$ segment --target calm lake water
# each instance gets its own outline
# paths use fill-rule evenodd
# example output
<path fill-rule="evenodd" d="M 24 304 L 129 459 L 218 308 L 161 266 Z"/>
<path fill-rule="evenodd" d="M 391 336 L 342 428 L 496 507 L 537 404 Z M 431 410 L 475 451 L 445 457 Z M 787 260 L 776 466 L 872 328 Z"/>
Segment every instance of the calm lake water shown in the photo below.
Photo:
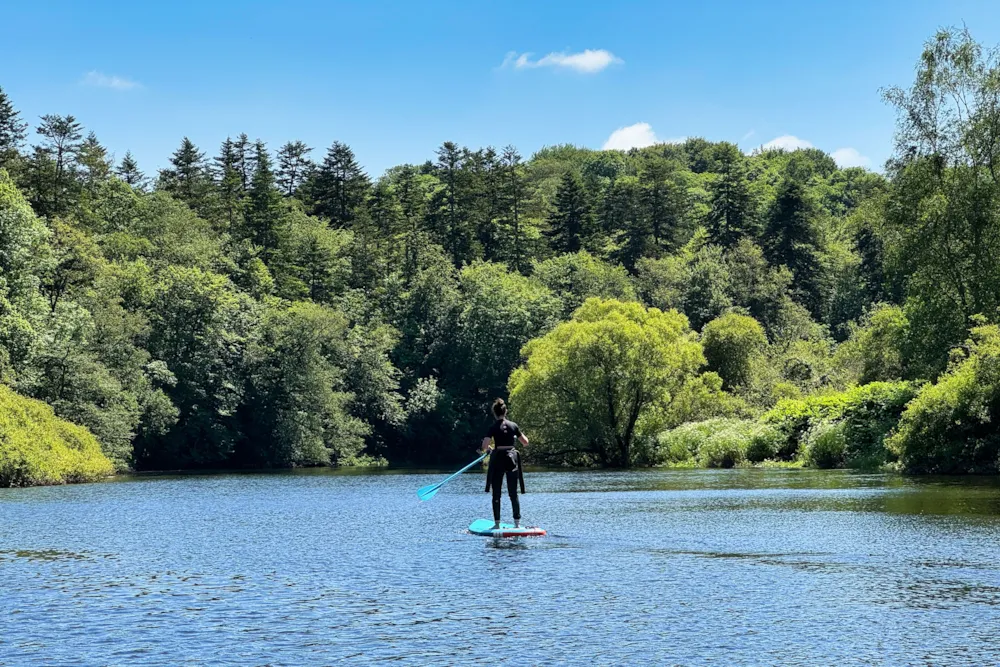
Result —
<path fill-rule="evenodd" d="M 1000 664 L 1000 484 L 997 480 L 917 480 L 842 472 L 739 470 L 733 471 L 542 472 L 525 475 L 529 493 L 521 500 L 526 523 L 549 529 L 548 537 L 496 540 L 466 534 L 470 521 L 491 516 L 482 473 L 463 475 L 427 503 L 419 503 L 414 491 L 444 474 L 302 472 L 298 473 L 144 478 L 69 487 L 0 490 L 0 665 L 320 665 L 342 663 L 460 664 L 981 665 Z"/>

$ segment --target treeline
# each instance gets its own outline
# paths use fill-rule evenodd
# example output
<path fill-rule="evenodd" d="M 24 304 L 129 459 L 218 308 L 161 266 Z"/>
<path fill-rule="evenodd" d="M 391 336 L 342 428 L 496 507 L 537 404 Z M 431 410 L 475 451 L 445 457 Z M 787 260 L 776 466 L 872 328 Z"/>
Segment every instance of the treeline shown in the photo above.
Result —
<path fill-rule="evenodd" d="M 735 145 L 698 139 L 625 152 L 554 146 L 524 160 L 514 148 L 474 150 L 447 142 L 423 165 L 401 165 L 372 180 L 346 145 L 335 141 L 323 155 L 296 140 L 273 150 L 241 133 L 225 139 L 212 158 L 186 138 L 161 172 L 147 176 L 128 152 L 118 162 L 73 116 L 44 116 L 36 129 L 39 144 L 26 148 L 27 124 L 0 90 L 0 370 L 4 383 L 92 431 L 118 467 L 152 468 L 348 464 L 368 461 L 437 462 L 466 457 L 487 423 L 487 403 L 517 386 L 510 373 L 531 356 L 527 342 L 555 333 L 590 296 L 639 303 L 683 318 L 668 324 L 633 310 L 581 316 L 579 333 L 607 317 L 667 329 L 696 346 L 679 368 L 702 386 L 677 392 L 677 374 L 662 374 L 654 391 L 688 396 L 683 409 L 646 401 L 658 415 L 605 413 L 605 420 L 630 421 L 643 442 L 622 451 L 607 428 L 593 430 L 584 459 L 615 466 L 647 462 L 658 431 L 721 414 L 755 418 L 785 399 L 806 400 L 875 381 L 933 382 L 976 354 L 969 330 L 996 322 L 1000 296 L 1000 235 L 994 167 L 1000 111 L 990 92 L 997 65 L 965 34 L 943 33 L 930 42 L 915 87 L 886 93 L 900 111 L 899 147 L 884 176 L 858 168 L 842 169 L 818 149 L 743 153 Z M 979 411 L 977 470 L 988 457 L 992 402 Z M 514 411 L 556 414 L 560 390 L 545 384 L 549 403 L 513 402 Z"/>

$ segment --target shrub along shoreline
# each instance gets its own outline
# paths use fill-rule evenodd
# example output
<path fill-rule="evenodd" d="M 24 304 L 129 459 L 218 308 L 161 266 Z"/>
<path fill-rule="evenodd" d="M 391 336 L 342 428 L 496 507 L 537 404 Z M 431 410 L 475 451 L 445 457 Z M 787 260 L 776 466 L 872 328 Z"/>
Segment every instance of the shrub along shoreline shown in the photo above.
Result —
<path fill-rule="evenodd" d="M 810 396 L 803 399 L 783 399 L 757 419 L 718 418 L 684 424 L 660 434 L 653 449 L 653 465 L 680 466 L 729 467 L 758 464 L 834 468 L 885 469 L 920 474 L 996 474 L 1000 458 L 1000 326 L 988 325 L 974 328 L 964 348 L 955 352 L 949 369 L 934 384 L 903 381 L 868 383 L 841 392 Z"/>
<path fill-rule="evenodd" d="M 726 468 L 747 465 L 781 465 L 792 467 L 836 468 L 841 467 L 867 469 L 890 467 L 898 465 L 898 455 L 887 446 L 887 438 L 900 419 L 905 407 L 917 394 L 917 386 L 908 382 L 879 382 L 856 387 L 844 392 L 793 400 L 785 399 L 757 419 L 719 418 L 685 424 L 659 434 L 656 447 L 656 465 Z"/>
<path fill-rule="evenodd" d="M 0 488 L 95 481 L 113 474 L 114 468 L 110 460 L 103 454 L 96 438 L 85 428 L 56 417 L 52 408 L 44 402 L 20 396 L 0 383 Z"/>

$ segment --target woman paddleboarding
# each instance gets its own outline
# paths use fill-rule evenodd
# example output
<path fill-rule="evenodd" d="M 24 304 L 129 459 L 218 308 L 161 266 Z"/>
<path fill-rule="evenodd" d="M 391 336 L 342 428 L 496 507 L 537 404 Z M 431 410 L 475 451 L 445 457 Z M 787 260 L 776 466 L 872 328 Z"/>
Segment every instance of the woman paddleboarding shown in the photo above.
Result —
<path fill-rule="evenodd" d="M 484 453 L 492 449 L 487 473 L 486 492 L 492 491 L 492 505 L 495 530 L 500 528 L 500 517 L 502 486 L 505 476 L 516 528 L 520 527 L 520 509 L 517 486 L 524 493 L 523 471 L 515 445 L 518 440 L 526 447 L 530 442 L 515 423 L 506 419 L 507 407 L 503 399 L 497 398 L 493 404 L 492 409 L 495 420 L 482 443 L 482 449 Z"/>

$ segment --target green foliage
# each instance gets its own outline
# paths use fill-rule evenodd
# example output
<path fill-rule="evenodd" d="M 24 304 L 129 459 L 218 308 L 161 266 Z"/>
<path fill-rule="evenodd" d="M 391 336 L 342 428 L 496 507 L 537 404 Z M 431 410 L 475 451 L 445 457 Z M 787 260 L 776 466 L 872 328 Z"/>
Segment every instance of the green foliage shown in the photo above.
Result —
<path fill-rule="evenodd" d="M 349 146 L 335 141 L 329 148 L 322 164 L 312 175 L 313 182 L 305 186 L 308 190 L 308 197 L 312 204 L 312 210 L 315 215 L 329 220 L 333 228 L 345 228 L 353 221 L 364 202 L 370 186 L 368 177 L 362 170 Z"/>
<path fill-rule="evenodd" d="M 259 141 L 255 147 L 254 172 L 244 205 L 243 236 L 248 239 L 261 250 L 261 258 L 268 263 L 287 232 L 287 221 L 282 196 L 275 184 L 270 158 L 263 143 Z"/>
<path fill-rule="evenodd" d="M 35 347 L 38 335 L 28 317 L 12 304 L 10 300 L 0 291 L 0 381 L 11 382 L 15 380 L 18 374 L 27 370 Z M 3 284 L 0 278 L 0 287 Z"/>
<path fill-rule="evenodd" d="M 702 467 L 713 468 L 733 468 L 746 461 L 746 454 L 747 440 L 737 427 L 715 431 L 709 435 L 699 449 L 698 460 Z"/>
<path fill-rule="evenodd" d="M 186 206 L 161 192 L 134 199 L 135 213 L 123 217 L 121 226 L 110 228 L 99 238 L 104 256 L 109 260 L 130 261 L 142 258 L 149 264 L 157 268 L 168 266 L 197 267 L 204 270 L 219 268 L 225 263 L 223 257 L 222 239 L 209 222 L 199 217 Z"/>
<path fill-rule="evenodd" d="M 645 441 L 666 426 L 671 404 L 687 383 L 697 378 L 704 356 L 683 315 L 644 308 L 638 304 L 591 298 L 575 312 L 571 321 L 560 324 L 548 334 L 530 342 L 522 351 L 527 363 L 513 372 L 510 379 L 511 408 L 529 432 L 536 433 L 534 453 L 549 460 L 590 461 L 619 467 L 633 464 L 633 443 Z"/>
<path fill-rule="evenodd" d="M 52 408 L 42 402 L 20 396 L 7 387 L 0 385 L 0 487 L 21 486 L 93 481 L 113 473 L 112 463 L 102 454 L 97 440 L 84 428 L 55 417 Z"/>
<path fill-rule="evenodd" d="M 746 159 L 736 145 L 722 144 L 717 156 L 719 177 L 711 186 L 711 207 L 707 219 L 709 234 L 713 243 L 725 247 L 734 246 L 740 239 L 748 237 L 754 239 L 759 233 L 759 204 L 750 185 Z"/>
<path fill-rule="evenodd" d="M 39 270 L 48 234 L 46 227 L 35 215 L 30 206 L 4 169 L 0 169 L 0 276 L 4 280 L 7 296 L 17 301 L 25 299 L 35 286 L 36 275 Z"/>
<path fill-rule="evenodd" d="M 820 312 L 819 303 L 815 300 L 820 294 L 818 283 L 822 269 L 820 258 L 820 240 L 817 228 L 818 207 L 801 182 L 787 179 L 779 188 L 764 232 L 765 248 L 768 259 L 774 266 L 786 266 L 792 273 L 797 298 L 815 314 Z"/>
<path fill-rule="evenodd" d="M 761 249 L 745 237 L 728 250 L 709 244 L 707 234 L 701 230 L 696 232 L 687 245 L 675 254 L 657 259 L 645 258 L 639 261 L 637 268 L 637 288 L 645 303 L 662 308 L 678 308 L 687 315 L 695 328 L 700 329 L 711 320 L 734 308 L 741 308 L 761 323 L 772 341 L 789 340 L 812 336 L 810 329 L 817 328 L 807 311 L 792 301 L 790 287 L 793 279 L 786 267 L 776 268 L 768 264 Z"/>
<path fill-rule="evenodd" d="M 78 161 L 83 143 L 82 127 L 72 115 L 62 116 L 47 113 L 41 117 L 41 122 L 35 130 L 42 142 L 34 147 L 34 154 L 29 165 L 27 178 L 32 206 L 37 214 L 47 217 L 64 214 L 78 203 L 83 184 L 78 178 Z"/>
<path fill-rule="evenodd" d="M 663 432 L 657 436 L 658 462 L 673 466 L 686 464 L 707 467 L 729 468 L 746 463 L 759 463 L 775 458 L 781 438 L 780 432 L 772 426 L 754 421 L 728 418 L 715 418 L 702 421 L 693 421 Z"/>
<path fill-rule="evenodd" d="M 55 311 L 61 299 L 76 290 L 92 284 L 102 263 L 100 249 L 89 234 L 84 230 L 56 218 L 50 223 L 49 248 L 49 257 L 41 276 L 41 291 L 47 297 L 51 311 Z"/>
<path fill-rule="evenodd" d="M 278 295 L 290 300 L 309 299 L 316 302 L 329 304 L 346 290 L 350 277 L 351 266 L 348 251 L 353 236 L 349 231 L 332 229 L 317 219 L 297 212 L 289 215 L 289 233 L 281 249 L 280 256 L 272 264 Z"/>
<path fill-rule="evenodd" d="M 716 432 L 732 427 L 738 421 L 724 418 L 717 418 L 701 421 L 694 421 L 663 431 L 656 436 L 657 462 L 663 464 L 671 465 L 696 463 L 701 449 L 710 436 Z"/>
<path fill-rule="evenodd" d="M 701 340 L 708 366 L 721 376 L 727 388 L 746 386 L 752 379 L 755 367 L 763 361 L 768 342 L 763 329 L 758 322 L 751 317 L 734 313 L 729 313 L 706 324 L 702 331 Z"/>
<path fill-rule="evenodd" d="M 778 452 L 779 458 L 790 459 L 798 454 L 804 436 L 809 429 L 823 422 L 841 423 L 847 442 L 844 454 L 849 461 L 868 464 L 879 464 L 891 457 L 885 446 L 885 438 L 897 423 L 906 405 L 917 394 L 914 385 L 907 382 L 877 382 L 855 387 L 847 391 L 779 401 L 776 407 L 764 414 L 761 420 L 778 428 L 783 435 L 783 442 Z"/>
<path fill-rule="evenodd" d="M 27 124 L 21 121 L 19 112 L 14 108 L 13 104 L 5 92 L 0 87 L 0 169 L 14 167 L 18 161 L 20 148 L 27 135 Z"/>
<path fill-rule="evenodd" d="M 746 460 L 751 463 L 761 463 L 765 461 L 776 459 L 782 444 L 783 438 L 781 431 L 771 425 L 756 421 L 745 431 L 746 443 L 745 452 Z"/>
<path fill-rule="evenodd" d="M 853 328 L 849 339 L 838 348 L 836 355 L 838 366 L 851 369 L 861 383 L 907 379 L 912 379 L 915 364 L 911 363 L 910 324 L 903 309 L 889 304 L 878 304 L 868 312 L 860 325 Z"/>
<path fill-rule="evenodd" d="M 675 424 L 715 417 L 743 415 L 748 412 L 748 407 L 743 400 L 724 391 L 722 378 L 714 372 L 704 372 L 689 379 L 674 393 L 669 407 L 663 415 L 666 424 Z"/>
<path fill-rule="evenodd" d="M 348 412 L 354 396 L 346 390 L 344 361 L 347 321 L 343 315 L 317 304 L 299 302 L 288 307 L 269 310 L 261 320 L 259 338 L 249 345 L 247 353 L 248 366 L 246 395 L 240 407 L 240 416 L 247 439 L 237 453 L 237 459 L 244 464 L 279 466 L 328 464 L 353 457 L 361 451 L 368 429 L 366 424 Z"/>
<path fill-rule="evenodd" d="M 603 262 L 586 251 L 582 251 L 578 253 L 562 255 L 534 264 L 532 275 L 555 294 L 563 301 L 563 317 L 567 317 L 590 297 L 628 301 L 636 300 L 635 292 L 627 273 L 622 267 Z"/>
<path fill-rule="evenodd" d="M 462 383 L 463 393 L 477 399 L 484 406 L 504 389 L 511 369 L 518 363 L 523 345 L 556 324 L 561 308 L 559 300 L 544 286 L 509 271 L 504 266 L 491 263 L 478 263 L 462 271 L 459 278 L 460 306 L 456 316 L 454 338 L 455 347 L 451 352 L 452 375 Z"/>
<path fill-rule="evenodd" d="M 98 439 L 104 452 L 120 470 L 126 468 L 131 463 L 132 442 L 141 414 L 141 408 L 137 395 L 126 388 L 101 360 L 95 339 L 99 334 L 91 314 L 76 303 L 68 302 L 58 306 L 45 323 L 45 332 L 33 358 L 34 373 L 28 374 L 18 382 L 18 389 L 34 398 L 45 400 L 59 416 L 87 427 Z"/>
<path fill-rule="evenodd" d="M 991 148 L 1000 138 L 1000 109 L 995 92 L 1000 69 L 1000 53 L 977 44 L 966 30 L 941 30 L 927 43 L 919 61 L 914 85 L 907 91 L 893 86 L 884 95 L 899 111 L 898 156 L 891 164 L 891 179 L 880 218 L 873 223 L 883 241 L 886 271 L 893 282 L 901 283 L 906 297 L 906 310 L 913 332 L 918 361 L 935 375 L 945 369 L 948 349 L 964 340 L 976 314 L 982 314 L 995 321 L 1000 302 L 1000 219 L 996 214 L 1000 200 L 1000 177 L 995 168 L 995 151 Z"/>
<path fill-rule="evenodd" d="M 392 167 L 372 184 L 349 147 L 336 141 L 317 165 L 301 141 L 286 142 L 275 156 L 244 133 L 224 141 L 212 163 L 186 138 L 151 185 L 129 153 L 113 170 L 108 150 L 72 116 L 43 115 L 32 150 L 22 153 L 26 126 L 0 90 L 0 169 L 0 239 L 0 380 L 90 429 L 118 468 L 349 464 L 383 460 L 446 463 L 465 457 L 488 423 L 488 403 L 505 389 L 541 460 L 610 465 L 886 465 L 898 455 L 909 470 L 995 470 L 988 325 L 1000 319 L 1000 183 L 993 165 L 1000 115 L 995 93 L 1000 55 L 975 43 L 968 34 L 942 30 L 925 48 L 912 89 L 886 92 L 900 113 L 897 151 L 884 176 L 856 168 L 839 170 L 831 157 L 816 149 L 743 153 L 736 145 L 696 139 L 621 152 L 554 145 L 523 161 L 515 147 L 474 149 L 447 141 L 424 163 Z M 939 383 L 923 390 L 888 451 L 883 443 L 922 379 Z M 956 347 L 967 355 L 947 365 Z M 960 346 L 976 326 L 975 343 Z"/>
<path fill-rule="evenodd" d="M 220 465 L 233 454 L 239 435 L 233 418 L 242 398 L 240 371 L 245 347 L 256 322 L 255 307 L 248 297 L 237 292 L 225 277 L 195 268 L 175 267 L 164 270 L 156 287 L 150 306 L 149 352 L 164 362 L 176 379 L 175 385 L 164 389 L 179 412 L 177 422 L 168 433 L 137 444 L 136 460 L 144 466 L 164 465 L 164 461 L 182 462 L 187 465 Z"/>
<path fill-rule="evenodd" d="M 808 465 L 819 468 L 836 468 L 843 464 L 848 445 L 844 424 L 826 421 L 821 421 L 812 426 L 804 435 L 801 456 Z"/>
<path fill-rule="evenodd" d="M 145 176 L 140 170 L 137 162 L 132 155 L 130 151 L 127 150 L 119 165 L 115 170 L 115 175 L 123 182 L 129 186 L 140 190 L 144 188 L 147 180 Z"/>
<path fill-rule="evenodd" d="M 974 328 L 965 358 L 959 357 L 936 384 L 925 386 L 905 410 L 896 432 L 887 443 L 905 469 L 914 472 L 955 473 L 982 472 L 996 473 L 1000 465 L 1000 437 L 996 425 L 1000 415 L 1000 328 L 996 324 Z"/>
<path fill-rule="evenodd" d="M 278 168 L 276 181 L 283 195 L 287 197 L 293 197 L 310 174 L 313 166 L 307 156 L 313 150 L 301 141 L 287 142 L 278 152 Z"/>
<path fill-rule="evenodd" d="M 159 187 L 190 207 L 194 211 L 200 215 L 208 214 L 212 205 L 212 184 L 204 154 L 186 136 L 180 146 L 170 159 L 171 168 L 161 170 Z"/>
<path fill-rule="evenodd" d="M 552 246 L 557 252 L 575 253 L 589 246 L 593 232 L 591 213 L 583 186 L 578 175 L 572 171 L 567 171 L 560 184 L 555 197 L 555 207 L 549 219 L 549 228 L 546 232 Z"/>

